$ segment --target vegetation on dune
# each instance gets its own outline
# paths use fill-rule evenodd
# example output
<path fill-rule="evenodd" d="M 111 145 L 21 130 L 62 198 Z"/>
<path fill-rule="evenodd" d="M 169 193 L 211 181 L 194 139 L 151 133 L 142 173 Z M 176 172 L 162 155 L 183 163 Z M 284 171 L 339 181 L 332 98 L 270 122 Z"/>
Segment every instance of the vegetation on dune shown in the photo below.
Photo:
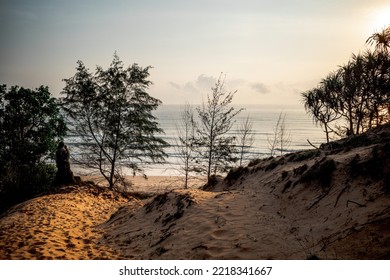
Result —
<path fill-rule="evenodd" d="M 195 144 L 198 157 L 198 170 L 202 173 L 206 175 L 208 179 L 219 172 L 226 172 L 232 167 L 232 163 L 238 161 L 236 148 L 234 144 L 235 136 L 227 135 L 234 123 L 233 119 L 242 109 L 236 110 L 230 105 L 236 92 L 227 92 L 225 88 L 225 82 L 221 74 L 211 92 L 207 97 L 207 101 L 202 103 L 196 110 L 200 121 L 196 125 L 196 139 Z"/>
<path fill-rule="evenodd" d="M 0 86 L 0 211 L 4 210 L 8 207 L 14 204 L 30 198 L 38 194 L 49 191 L 55 175 L 55 167 L 47 163 L 47 159 L 53 159 L 58 140 L 64 136 L 66 131 L 66 125 L 60 113 L 59 107 L 56 101 L 51 95 L 47 87 L 42 86 L 34 90 L 23 88 L 16 86 L 7 89 L 6 85 Z"/>
<path fill-rule="evenodd" d="M 303 100 L 306 111 L 312 116 L 314 121 L 321 126 L 326 134 L 327 143 L 329 143 L 331 135 L 344 136 L 359 134 L 373 127 L 389 122 L 390 104 L 390 56 L 389 52 L 390 40 L 390 26 L 379 33 L 375 33 L 367 39 L 367 43 L 376 45 L 374 51 L 366 50 L 363 54 L 353 55 L 349 62 L 340 67 L 337 71 L 331 73 L 319 83 L 317 87 L 302 93 Z"/>
<path fill-rule="evenodd" d="M 304 183 L 314 181 L 318 181 L 321 186 L 324 187 L 329 187 L 332 179 L 332 174 L 336 167 L 335 161 L 332 159 L 328 159 L 324 158 L 317 162 L 312 166 L 305 172 L 302 175 L 300 181 Z"/>
<path fill-rule="evenodd" d="M 184 188 L 188 188 L 188 182 L 190 178 L 192 172 L 196 171 L 194 164 L 195 159 L 194 158 L 195 150 L 194 152 L 195 144 L 195 124 L 194 113 L 192 107 L 188 104 L 186 104 L 181 114 L 179 123 L 177 124 L 176 128 L 178 135 L 178 139 L 176 142 L 175 149 L 177 153 L 180 166 L 179 170 L 184 176 Z"/>
<path fill-rule="evenodd" d="M 255 139 L 255 135 L 253 129 L 253 123 L 250 119 L 249 114 L 245 119 L 245 120 L 240 123 L 237 130 L 238 131 L 237 140 L 237 144 L 239 151 L 239 166 L 242 166 L 244 161 L 245 161 L 245 157 L 249 150 L 252 146 L 254 143 Z"/>
<path fill-rule="evenodd" d="M 8 90 L 5 85 L 0 87 L 0 192 L 4 198 L 6 193 L 18 200 L 22 192 L 27 197 L 49 189 L 55 169 L 44 162 L 53 157 L 56 144 L 65 136 L 66 126 L 58 108 L 64 109 L 72 135 L 81 138 L 81 143 L 76 145 L 77 162 L 88 168 L 97 170 L 107 181 L 111 190 L 124 181 L 122 168 L 128 168 L 135 174 L 143 174 L 143 165 L 150 163 L 164 163 L 167 156 L 163 149 L 169 144 L 159 137 L 163 132 L 153 114 L 162 102 L 148 94 L 150 66 L 143 68 L 136 64 L 126 67 L 115 53 L 112 64 L 106 69 L 98 67 L 93 75 L 79 60 L 74 76 L 64 80 L 66 84 L 62 93 L 61 108 L 45 86 L 34 90 L 12 87 Z M 352 55 L 350 61 L 323 79 L 317 87 L 302 93 L 305 109 L 324 130 L 328 142 L 320 148 L 324 150 L 358 146 L 370 141 L 361 133 L 390 121 L 390 27 L 371 35 L 365 44 L 375 46 L 374 50 L 366 50 L 363 54 Z M 228 172 L 238 160 L 240 167 L 245 160 L 245 155 L 254 142 L 251 122 L 249 117 L 239 126 L 235 135 L 231 133 L 235 118 L 242 110 L 230 106 L 236 91 L 230 92 L 226 90 L 224 77 L 220 75 L 204 102 L 193 111 L 189 105 L 184 109 L 178 129 L 177 152 L 182 160 L 181 170 L 185 176 L 185 187 L 187 187 L 190 173 L 204 174 L 211 181 L 219 174 Z M 271 156 L 275 155 L 278 149 L 282 156 L 290 142 L 290 135 L 285 126 L 285 115 L 280 114 L 272 136 L 267 139 Z M 262 169 L 271 170 L 287 161 L 299 162 L 321 155 L 321 149 L 289 155 L 285 158 L 266 161 Z M 321 179 L 322 173 L 330 174 L 335 167 L 330 160 L 304 172 L 304 180 L 312 180 L 309 174 L 320 179 L 322 186 L 329 183 Z M 244 170 L 239 168 L 228 173 L 228 182 L 235 181 Z M 343 141 L 330 143 L 330 139 L 335 135 L 340 137 L 352 135 L 360 135 Z M 354 162 L 352 168 L 370 169 L 369 163 Z M 252 160 L 247 167 L 256 166 L 261 160 Z M 390 177 L 385 174 L 387 184 Z"/>
<path fill-rule="evenodd" d="M 224 180 L 226 181 L 229 186 L 233 185 L 236 181 L 249 172 L 249 168 L 248 167 L 244 167 L 240 166 L 239 167 L 231 169 L 227 175 Z"/>
<path fill-rule="evenodd" d="M 82 144 L 78 145 L 79 152 L 82 156 L 78 159 L 79 163 L 91 169 L 97 170 L 107 181 L 109 186 L 112 190 L 120 182 L 124 182 L 122 167 L 130 168 L 134 174 L 144 174 L 141 164 L 150 163 L 161 163 L 165 162 L 166 155 L 163 148 L 168 145 L 162 138 L 155 135 L 163 133 L 152 113 L 161 103 L 161 101 L 149 95 L 147 91 L 151 83 L 148 79 L 150 67 L 143 68 L 135 64 L 125 68 L 116 53 L 108 70 L 98 66 L 95 75 L 91 74 L 81 61 L 78 62 L 76 74 L 72 77 L 64 80 L 66 85 L 62 93 L 66 96 L 62 99 L 62 105 L 69 121 L 72 133 L 82 138 Z"/>
<path fill-rule="evenodd" d="M 270 157 L 275 156 L 277 151 L 279 151 L 282 156 L 288 148 L 291 143 L 291 135 L 286 126 L 285 122 L 286 114 L 280 113 L 272 134 L 267 136 L 268 146 L 268 148 L 270 152 Z"/>

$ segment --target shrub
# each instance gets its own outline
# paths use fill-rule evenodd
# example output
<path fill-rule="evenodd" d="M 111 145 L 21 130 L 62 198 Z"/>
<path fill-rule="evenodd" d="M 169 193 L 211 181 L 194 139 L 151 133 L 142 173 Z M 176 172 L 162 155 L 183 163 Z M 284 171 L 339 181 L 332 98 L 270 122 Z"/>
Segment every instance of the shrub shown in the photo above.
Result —
<path fill-rule="evenodd" d="M 336 165 L 334 159 L 330 159 L 326 160 L 324 159 L 319 162 L 315 163 L 312 167 L 303 174 L 300 180 L 301 182 L 305 182 L 318 181 L 322 187 L 327 187 L 330 185 L 333 171 L 336 169 Z"/>
<path fill-rule="evenodd" d="M 248 165 L 248 167 L 252 167 L 257 165 L 258 164 L 264 160 L 260 159 L 253 159 L 255 160 L 251 160 Z"/>
<path fill-rule="evenodd" d="M 279 160 L 273 159 L 271 161 L 265 168 L 265 171 L 267 171 L 275 169 L 277 166 L 282 165 L 285 163 L 285 158 L 283 157 L 282 156 Z"/>
<path fill-rule="evenodd" d="M 371 157 L 363 162 L 358 154 L 350 161 L 349 165 L 350 171 L 352 176 L 365 176 L 375 180 L 379 180 L 385 177 L 386 168 L 390 168 L 390 144 L 388 143 L 382 145 L 377 145 L 372 148 Z"/>
<path fill-rule="evenodd" d="M 321 155 L 321 151 L 319 150 L 307 150 L 309 151 L 304 151 L 295 153 L 291 155 L 288 159 L 291 162 L 297 162 L 307 160 Z"/>
<path fill-rule="evenodd" d="M 301 175 L 308 169 L 308 165 L 306 164 L 303 165 L 298 167 L 293 170 L 294 177 Z"/>
<path fill-rule="evenodd" d="M 53 157 L 57 142 L 65 135 L 66 129 L 65 121 L 61 115 L 57 100 L 51 96 L 48 87 L 42 86 L 34 90 L 27 89 L 16 86 L 7 89 L 6 85 L 0 85 L 0 211 L 3 211 L 12 205 L 46 192 L 51 191 L 51 186 L 55 173 L 55 168 L 51 165 L 46 164 L 45 160 Z"/>
<path fill-rule="evenodd" d="M 250 168 L 246 167 L 239 166 L 239 167 L 231 169 L 227 175 L 225 179 L 226 182 L 230 185 L 231 185 L 235 182 L 243 175 L 247 173 L 248 173 L 249 169 Z"/>
<path fill-rule="evenodd" d="M 32 198 L 42 194 L 51 192 L 55 190 L 51 183 L 53 182 L 56 171 L 55 166 L 41 162 L 40 162 L 32 166 L 24 165 L 16 166 L 11 163 L 7 163 L 2 169 L 0 183 L 0 213 L 6 210 L 10 207 L 16 204 Z"/>

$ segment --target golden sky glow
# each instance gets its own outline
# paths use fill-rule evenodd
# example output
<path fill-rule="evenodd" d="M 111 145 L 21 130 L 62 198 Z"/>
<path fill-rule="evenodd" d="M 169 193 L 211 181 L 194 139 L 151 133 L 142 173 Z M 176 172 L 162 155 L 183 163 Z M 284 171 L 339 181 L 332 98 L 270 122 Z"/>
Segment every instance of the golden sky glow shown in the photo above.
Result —
<path fill-rule="evenodd" d="M 137 63 L 143 66 L 153 65 L 150 78 L 154 84 L 150 90 L 151 94 L 166 104 L 189 103 L 200 103 L 221 72 L 226 73 L 229 90 L 239 90 L 233 102 L 244 104 L 300 103 L 300 93 L 313 87 L 330 72 L 348 61 L 352 54 L 362 51 L 366 48 L 365 42 L 368 37 L 390 23 L 390 6 L 387 0 L 241 0 L 135 0 L 129 1 L 71 0 L 65 1 L 43 0 L 0 0 L 0 34 L 2 42 L 0 46 L 0 83 L 34 88 L 42 85 L 48 85 L 54 95 L 58 96 L 64 86 L 63 79 L 74 75 L 77 60 L 82 60 L 91 71 L 95 71 L 96 64 L 107 68 L 116 51 L 125 64 Z"/>
<path fill-rule="evenodd" d="M 380 8 L 373 13 L 373 27 L 379 31 L 380 30 L 390 25 L 390 6 L 386 6 L 381 8 Z"/>

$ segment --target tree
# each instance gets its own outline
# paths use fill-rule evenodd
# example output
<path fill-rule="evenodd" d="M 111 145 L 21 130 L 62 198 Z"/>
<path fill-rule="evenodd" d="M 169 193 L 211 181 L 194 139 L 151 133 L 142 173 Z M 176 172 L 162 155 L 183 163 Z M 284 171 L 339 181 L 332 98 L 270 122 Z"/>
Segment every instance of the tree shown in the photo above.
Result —
<path fill-rule="evenodd" d="M 280 113 L 278 117 L 278 119 L 271 137 L 267 135 L 267 140 L 269 145 L 270 155 L 270 156 L 274 156 L 275 155 L 277 150 L 281 151 L 280 152 L 281 156 L 289 146 L 291 142 L 291 136 L 285 124 L 285 118 L 286 114 Z"/>
<path fill-rule="evenodd" d="M 367 51 L 364 56 L 365 60 L 365 72 L 363 77 L 365 88 L 365 100 L 364 108 L 366 113 L 364 125 L 369 128 L 385 123 L 389 121 L 390 105 L 390 57 L 388 53 L 374 53 Z"/>
<path fill-rule="evenodd" d="M 366 44 L 370 45 L 374 45 L 375 43 L 375 51 L 378 52 L 388 53 L 390 48 L 390 26 L 386 28 L 384 28 L 378 32 L 373 33 L 366 41 Z"/>
<path fill-rule="evenodd" d="M 180 121 L 176 128 L 178 133 L 178 140 L 175 146 L 176 152 L 177 152 L 180 166 L 180 170 L 184 175 L 185 179 L 184 184 L 184 188 L 188 188 L 189 175 L 194 169 L 192 162 L 194 160 L 194 156 L 195 130 L 195 126 L 194 113 L 192 107 L 188 104 L 186 104 L 182 112 L 180 117 Z"/>
<path fill-rule="evenodd" d="M 59 111 L 59 107 L 56 101 L 50 94 L 48 87 L 41 86 L 35 90 L 27 89 L 13 85 L 7 92 L 6 85 L 0 86 L 0 143 L 1 147 L 0 154 L 1 161 L 11 161 L 16 164 L 33 164 L 53 156 L 58 140 L 65 135 L 66 127 L 64 120 Z"/>
<path fill-rule="evenodd" d="M 53 158 L 57 143 L 65 134 L 66 130 L 66 126 L 58 105 L 56 100 L 51 95 L 47 87 L 42 86 L 34 90 L 27 89 L 13 85 L 9 90 L 5 84 L 0 87 L 0 211 L 4 210 L 9 206 L 27 199 L 51 189 L 52 180 L 54 179 L 55 169 L 52 165 L 47 164 L 47 160 Z"/>
<path fill-rule="evenodd" d="M 302 94 L 303 98 L 304 105 L 307 112 L 312 116 L 315 123 L 323 127 L 324 131 L 326 134 L 327 144 L 330 140 L 330 133 L 335 131 L 330 125 L 335 121 L 339 119 L 340 117 L 338 113 L 335 109 L 337 105 L 337 100 L 334 96 L 334 92 L 333 91 L 335 79 L 333 74 L 329 74 L 327 78 L 323 80 L 319 86 Z"/>
<path fill-rule="evenodd" d="M 236 154 L 236 149 L 233 144 L 236 137 L 227 135 L 234 123 L 233 118 L 243 109 L 235 110 L 230 104 L 234 96 L 237 91 L 231 92 L 227 92 L 225 88 L 225 81 L 221 74 L 211 92 L 207 97 L 207 102 L 203 102 L 202 105 L 196 108 L 199 118 L 199 122 L 196 127 L 197 139 L 196 139 L 198 147 L 197 151 L 199 155 L 199 161 L 206 163 L 200 165 L 200 171 L 206 174 L 209 180 L 211 175 L 215 175 L 219 172 L 226 172 L 237 159 L 234 155 Z"/>
<path fill-rule="evenodd" d="M 248 152 L 248 148 L 250 148 L 253 144 L 255 140 L 255 137 L 253 131 L 253 124 L 250 119 L 248 115 L 240 124 L 237 131 L 238 131 L 237 139 L 238 143 L 237 143 L 239 150 L 239 165 L 242 166 L 243 159 L 245 154 Z"/>
<path fill-rule="evenodd" d="M 379 125 L 388 121 L 388 110 L 390 102 L 390 56 L 382 52 L 373 53 L 367 50 L 364 54 L 353 55 L 349 62 L 339 68 L 336 72 L 329 74 L 326 78 L 322 80 L 319 86 L 302 94 L 306 111 L 312 115 L 316 122 L 320 123 L 323 127 L 327 135 L 327 140 L 329 141 L 328 133 L 333 132 L 340 136 L 358 134 L 365 131 L 373 126 Z M 335 121 L 340 120 L 343 128 L 339 130 Z M 338 130 L 343 132 L 341 133 L 336 131 Z"/>
<path fill-rule="evenodd" d="M 150 66 L 143 68 L 135 64 L 125 68 L 116 53 L 109 68 L 105 70 L 101 67 L 97 67 L 96 73 L 92 75 L 80 60 L 73 77 L 64 80 L 66 85 L 62 93 L 66 96 L 63 100 L 63 107 L 71 123 L 72 131 L 83 140 L 79 145 L 81 157 L 79 162 L 88 168 L 97 169 L 106 180 L 112 190 L 118 181 L 123 180 L 122 165 L 132 170 L 134 174 L 139 173 L 144 174 L 140 164 L 164 162 L 166 155 L 163 149 L 168 144 L 162 139 L 155 135 L 163 133 L 152 113 L 162 102 L 150 96 L 147 91 L 151 83 L 148 79 Z"/>

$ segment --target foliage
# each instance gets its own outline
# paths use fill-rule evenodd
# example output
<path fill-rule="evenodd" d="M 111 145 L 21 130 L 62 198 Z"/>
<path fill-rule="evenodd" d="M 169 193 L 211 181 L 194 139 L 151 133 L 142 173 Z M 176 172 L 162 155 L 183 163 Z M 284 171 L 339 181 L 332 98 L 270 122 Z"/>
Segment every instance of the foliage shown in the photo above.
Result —
<path fill-rule="evenodd" d="M 247 167 L 240 166 L 236 168 L 232 168 L 224 179 L 227 184 L 231 186 L 232 185 L 241 177 L 249 172 L 249 168 Z"/>
<path fill-rule="evenodd" d="M 317 157 L 321 155 L 321 151 L 317 149 L 315 150 L 309 150 L 293 153 L 288 157 L 288 161 L 292 162 L 296 162 L 305 161 L 315 157 Z"/>
<path fill-rule="evenodd" d="M 237 159 L 234 155 L 236 154 L 236 149 L 234 145 L 235 137 L 227 135 L 234 123 L 233 118 L 243 109 L 235 110 L 230 104 L 236 92 L 227 92 L 225 89 L 225 82 L 221 75 L 212 89 L 212 93 L 207 96 L 207 102 L 203 102 L 201 106 L 196 108 L 200 122 L 196 126 L 196 141 L 199 164 L 199 171 L 207 175 L 207 178 L 210 179 L 211 175 L 215 175 L 219 172 L 224 172 L 228 171 Z"/>
<path fill-rule="evenodd" d="M 180 170 L 184 175 L 185 179 L 184 184 L 184 188 L 188 188 L 188 182 L 190 173 L 196 169 L 193 164 L 194 158 L 194 154 L 195 132 L 195 126 L 194 113 L 192 107 L 188 104 L 186 104 L 180 117 L 180 121 L 176 128 L 179 136 L 178 140 L 175 146 L 176 151 L 178 155 L 180 163 Z"/>
<path fill-rule="evenodd" d="M 7 90 L 4 84 L 0 89 L 0 160 L 3 162 L 10 162 L 24 164 L 36 163 L 47 158 L 54 155 L 57 141 L 65 135 L 66 128 L 65 123 L 59 111 L 59 108 L 55 99 L 51 97 L 48 87 L 41 86 L 35 90 L 27 89 L 14 86 Z"/>
<path fill-rule="evenodd" d="M 280 113 L 272 135 L 267 135 L 267 139 L 269 146 L 270 156 L 273 157 L 276 153 L 277 149 L 278 150 L 280 151 L 280 155 L 282 155 L 289 146 L 291 142 L 291 137 L 290 133 L 287 129 L 285 122 L 285 119 L 286 115 L 282 113 Z"/>
<path fill-rule="evenodd" d="M 263 159 L 259 159 L 257 158 L 252 160 L 248 163 L 248 167 L 252 167 L 257 165 L 258 164 L 263 161 Z"/>
<path fill-rule="evenodd" d="M 271 158 L 270 161 L 270 163 L 265 166 L 265 171 L 267 171 L 275 169 L 277 166 L 285 164 L 285 157 L 282 157 L 277 160 L 275 158 Z"/>
<path fill-rule="evenodd" d="M 390 26 L 386 28 L 384 28 L 380 31 L 373 34 L 367 39 L 366 44 L 374 45 L 375 43 L 375 51 L 377 52 L 388 53 L 388 52 L 390 48 Z"/>
<path fill-rule="evenodd" d="M 1 167 L 0 194 L 0 213 L 2 212 L 11 206 L 42 194 L 51 192 L 55 189 L 52 184 L 56 173 L 56 169 L 53 165 L 40 162 L 33 164 L 26 164 L 20 165 L 13 162 L 7 162 L 6 165 Z"/>
<path fill-rule="evenodd" d="M 245 120 L 240 123 L 238 128 L 237 143 L 239 150 L 239 165 L 242 166 L 243 159 L 245 154 L 248 153 L 248 149 L 252 146 L 255 140 L 255 138 L 253 130 L 253 124 L 248 115 Z"/>
<path fill-rule="evenodd" d="M 302 93 L 303 101 L 307 112 L 312 115 L 315 122 L 323 127 L 329 144 L 329 134 L 332 133 L 339 136 L 359 134 L 371 128 L 389 122 L 390 86 L 390 57 L 388 49 L 390 36 L 389 27 L 380 34 L 374 33 L 367 41 L 366 43 L 377 44 L 374 52 L 367 50 L 364 54 L 353 55 L 349 62 L 342 66 L 336 71 L 330 74 L 315 88 Z"/>
<path fill-rule="evenodd" d="M 349 164 L 351 175 L 352 177 L 362 176 L 376 180 L 382 179 L 389 173 L 388 171 L 390 168 L 390 143 L 388 142 L 384 144 L 380 144 L 373 146 L 371 156 L 363 160 L 357 155 L 353 158 Z"/>
<path fill-rule="evenodd" d="M 301 182 L 305 182 L 318 181 L 321 186 L 324 187 L 329 187 L 332 179 L 332 174 L 333 172 L 336 168 L 336 164 L 334 160 L 333 159 L 329 159 L 323 158 L 323 159 L 318 162 L 317 162 L 304 173 L 303 174 L 300 180 Z"/>
<path fill-rule="evenodd" d="M 329 74 L 328 78 L 322 82 L 319 86 L 309 91 L 303 93 L 304 104 L 306 111 L 311 114 L 315 123 L 323 127 L 324 131 L 326 134 L 327 144 L 330 140 L 328 135 L 334 130 L 329 125 L 340 118 L 337 111 L 333 110 L 336 100 L 332 96 L 332 92 L 328 90 L 327 83 L 333 81 L 333 80 Z"/>
<path fill-rule="evenodd" d="M 51 95 L 47 87 L 42 86 L 34 90 L 14 86 L 7 90 L 7 87 L 4 85 L 0 87 L 0 199 L 1 211 L 12 205 L 41 193 L 49 191 L 55 174 L 55 170 L 53 166 L 46 164 L 45 160 L 53 157 L 58 140 L 62 138 L 65 134 L 66 128 L 65 123 L 59 111 L 59 107 L 56 101 Z"/>
<path fill-rule="evenodd" d="M 63 107 L 69 119 L 73 133 L 81 138 L 83 143 L 79 145 L 81 155 L 80 162 L 85 166 L 99 171 L 108 182 L 110 188 L 114 188 L 116 182 L 122 180 L 122 165 L 132 170 L 134 174 L 139 173 L 144 174 L 140 164 L 164 162 L 166 155 L 163 148 L 168 144 L 156 135 L 163 133 L 152 113 L 162 102 L 150 96 L 147 91 L 151 83 L 148 79 L 150 66 L 143 68 L 135 64 L 125 68 L 116 53 L 109 68 L 105 70 L 101 67 L 97 67 L 96 74 L 91 74 L 81 61 L 78 61 L 77 71 L 73 77 L 64 80 L 66 85 L 62 93 L 66 96 L 63 100 Z"/>

